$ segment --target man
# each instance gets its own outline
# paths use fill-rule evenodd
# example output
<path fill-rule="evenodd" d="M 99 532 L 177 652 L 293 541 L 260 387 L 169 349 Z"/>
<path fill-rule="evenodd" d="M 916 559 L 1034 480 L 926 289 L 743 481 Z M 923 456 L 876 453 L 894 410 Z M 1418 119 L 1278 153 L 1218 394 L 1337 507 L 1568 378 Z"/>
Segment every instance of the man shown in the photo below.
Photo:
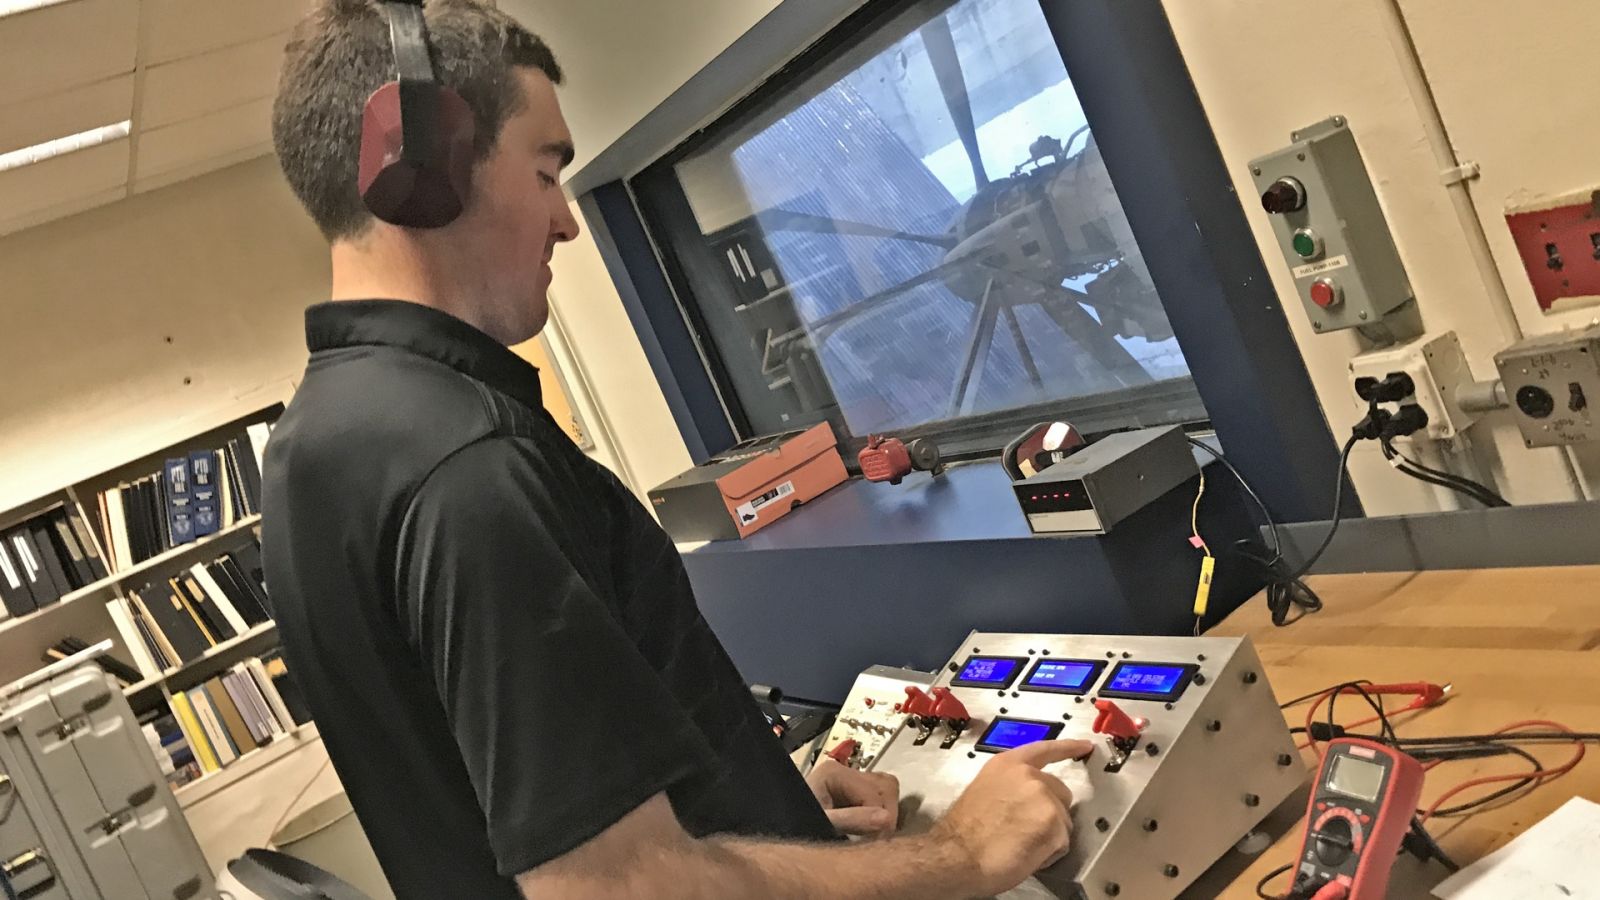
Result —
<path fill-rule="evenodd" d="M 535 336 L 545 324 L 552 252 L 580 230 L 558 181 L 574 150 L 554 92 L 563 75 L 546 45 L 501 13 L 463 0 L 430 4 L 428 25 L 439 78 L 466 98 L 477 123 L 472 191 L 461 217 L 444 228 L 417 231 L 373 220 L 357 192 L 359 132 L 365 99 L 392 76 L 394 61 L 382 12 L 365 0 L 324 0 L 290 42 L 274 112 L 274 140 L 287 180 L 332 244 L 332 301 L 307 310 L 310 365 L 266 453 L 263 532 L 267 577 L 285 650 L 335 766 L 395 892 L 402 898 L 959 898 L 1007 890 L 1067 850 L 1070 792 L 1040 766 L 1089 752 L 1084 742 L 1044 742 L 996 757 L 933 833 L 845 844 L 837 832 L 888 833 L 896 826 L 897 785 L 827 762 L 806 783 L 783 753 L 699 611 L 673 544 L 618 479 L 580 453 L 541 408 L 537 372 L 506 348 Z"/>

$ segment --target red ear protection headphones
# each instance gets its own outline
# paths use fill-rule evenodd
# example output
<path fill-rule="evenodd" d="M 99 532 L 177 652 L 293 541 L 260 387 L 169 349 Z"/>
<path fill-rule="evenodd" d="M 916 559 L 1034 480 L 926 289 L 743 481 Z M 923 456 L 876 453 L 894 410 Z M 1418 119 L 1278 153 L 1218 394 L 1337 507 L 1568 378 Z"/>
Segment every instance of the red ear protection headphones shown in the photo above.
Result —
<path fill-rule="evenodd" d="M 443 227 L 459 217 L 470 192 L 475 124 L 471 109 L 457 92 L 440 84 L 434 72 L 421 0 L 388 0 L 382 4 L 387 17 L 398 79 L 379 88 L 367 101 L 363 116 L 358 186 L 366 206 L 378 219 L 399 226 L 424 229 Z"/>
<path fill-rule="evenodd" d="M 1088 444 L 1076 428 L 1066 422 L 1048 422 L 1034 425 L 1009 443 L 1002 453 L 1002 466 L 1014 481 L 1024 480 L 1051 466 Z"/>

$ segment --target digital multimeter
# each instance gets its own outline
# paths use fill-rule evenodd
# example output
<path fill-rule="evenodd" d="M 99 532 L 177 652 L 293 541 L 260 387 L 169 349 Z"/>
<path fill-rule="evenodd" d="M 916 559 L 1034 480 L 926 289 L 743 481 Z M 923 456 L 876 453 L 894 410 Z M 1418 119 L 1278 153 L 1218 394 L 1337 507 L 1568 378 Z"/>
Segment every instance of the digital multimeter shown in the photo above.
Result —
<path fill-rule="evenodd" d="M 1361 739 L 1341 738 L 1329 743 L 1310 798 L 1305 836 L 1296 865 L 1292 897 L 1338 896 L 1347 900 L 1382 900 L 1386 896 L 1391 868 L 1417 809 L 1425 773 L 1414 758 L 1385 746 Z"/>

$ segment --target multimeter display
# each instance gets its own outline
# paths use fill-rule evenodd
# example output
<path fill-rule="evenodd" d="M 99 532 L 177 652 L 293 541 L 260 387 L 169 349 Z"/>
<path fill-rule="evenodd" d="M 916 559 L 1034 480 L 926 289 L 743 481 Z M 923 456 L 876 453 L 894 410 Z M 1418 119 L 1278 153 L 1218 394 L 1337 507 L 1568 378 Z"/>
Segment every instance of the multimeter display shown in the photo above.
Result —
<path fill-rule="evenodd" d="M 980 751 L 994 753 L 1000 752 L 1040 741 L 1052 739 L 1062 731 L 1063 724 L 1014 719 L 997 718 L 978 740 L 975 748 Z"/>
<path fill-rule="evenodd" d="M 1104 661 L 1041 659 L 1022 683 L 1021 689 L 1056 693 L 1085 694 L 1105 665 Z"/>
<path fill-rule="evenodd" d="M 1385 771 L 1384 766 L 1345 755 L 1334 758 L 1326 783 L 1329 790 L 1370 803 L 1375 802 L 1382 788 Z"/>
<path fill-rule="evenodd" d="M 1024 658 L 1008 657 L 994 657 L 972 656 L 966 662 L 958 674 L 950 683 L 954 686 L 983 687 L 1003 689 L 1009 686 L 1026 662 Z"/>
<path fill-rule="evenodd" d="M 1198 670 L 1197 666 L 1190 664 L 1155 664 L 1132 662 L 1122 662 L 1115 667 L 1100 694 L 1104 696 L 1146 700 L 1169 701 L 1177 699 L 1188 686 Z"/>

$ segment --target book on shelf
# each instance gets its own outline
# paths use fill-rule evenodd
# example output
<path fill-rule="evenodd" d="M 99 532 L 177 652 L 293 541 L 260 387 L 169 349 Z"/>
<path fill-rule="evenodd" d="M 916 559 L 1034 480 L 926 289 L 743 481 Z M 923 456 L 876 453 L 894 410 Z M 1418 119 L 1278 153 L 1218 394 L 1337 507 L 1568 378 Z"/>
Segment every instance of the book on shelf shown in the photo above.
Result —
<path fill-rule="evenodd" d="M 156 677 L 203 657 L 208 651 L 270 621 L 259 566 L 259 547 L 252 541 L 208 561 L 196 564 L 164 579 L 155 579 L 106 602 L 108 613 L 124 645 L 144 678 Z"/>
<path fill-rule="evenodd" d="M 258 657 L 244 661 L 190 689 L 171 693 L 171 710 L 147 713 L 146 737 L 162 768 L 177 785 L 187 783 L 200 775 L 218 771 L 251 752 L 290 734 L 310 719 L 296 717 L 278 688 L 287 674 L 274 678 L 268 674 L 269 666 L 282 670 L 282 662 L 273 655 L 271 664 Z"/>
<path fill-rule="evenodd" d="M 104 564 L 78 513 L 64 502 L 54 506 L 0 531 L 0 619 L 26 615 L 106 576 Z"/>
<path fill-rule="evenodd" d="M 161 469 L 102 490 L 96 499 L 102 542 L 114 570 L 124 570 L 150 558 L 221 530 L 244 518 L 259 513 L 261 485 L 259 463 L 270 428 L 264 424 L 248 427 L 243 435 L 226 440 L 219 447 L 190 451 L 182 456 L 163 459 Z"/>

